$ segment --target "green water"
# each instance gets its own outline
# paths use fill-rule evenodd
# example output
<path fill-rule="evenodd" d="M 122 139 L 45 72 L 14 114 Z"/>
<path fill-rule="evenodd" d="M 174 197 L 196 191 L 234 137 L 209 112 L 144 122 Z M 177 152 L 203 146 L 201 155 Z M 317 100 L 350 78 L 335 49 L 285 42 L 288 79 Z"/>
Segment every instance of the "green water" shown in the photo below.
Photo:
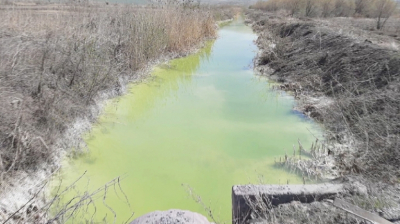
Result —
<path fill-rule="evenodd" d="M 91 132 L 85 137 L 90 153 L 72 161 L 62 171 L 63 184 L 67 185 L 87 171 L 76 189 L 95 190 L 119 175 L 125 176 L 121 184 L 135 213 L 134 218 L 155 210 L 165 210 L 175 208 L 196 211 L 206 215 L 202 206 L 197 203 L 188 195 L 186 186 L 190 186 L 207 206 L 211 207 L 215 217 L 222 221 L 231 222 L 231 185 L 263 182 L 277 184 L 296 183 L 302 182 L 298 176 L 273 167 L 274 159 L 284 155 L 286 150 L 291 154 L 293 145 L 300 139 L 304 146 L 309 146 L 314 139 L 310 131 L 318 133 L 316 126 L 291 110 L 294 104 L 293 97 L 281 92 L 271 91 L 271 85 L 267 79 L 255 75 L 251 67 L 257 48 L 253 42 L 257 36 L 239 20 L 222 28 L 219 32 L 219 38 L 194 55 L 173 61 L 155 68 L 150 79 L 143 83 L 132 85 L 128 94 L 108 103 L 104 113 Z M 124 196 L 116 190 L 111 190 L 107 195 L 106 203 L 118 213 L 117 224 L 125 221 L 130 215 L 129 207 L 124 202 Z M 100 220 L 106 213 L 109 218 L 114 216 L 104 205 L 100 195 L 95 217 Z"/>

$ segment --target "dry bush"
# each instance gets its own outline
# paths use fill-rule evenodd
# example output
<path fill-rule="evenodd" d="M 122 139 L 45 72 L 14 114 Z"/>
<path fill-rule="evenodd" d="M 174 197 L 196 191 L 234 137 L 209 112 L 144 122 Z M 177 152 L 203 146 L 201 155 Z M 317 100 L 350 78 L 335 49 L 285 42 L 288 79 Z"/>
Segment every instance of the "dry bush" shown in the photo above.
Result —
<path fill-rule="evenodd" d="M 284 6 L 282 7 L 288 11 L 290 16 L 292 16 L 296 15 L 301 11 L 302 5 L 302 0 L 284 0 L 283 2 Z"/>
<path fill-rule="evenodd" d="M 286 10 L 290 17 L 291 16 L 292 16 L 300 14 L 301 12 L 307 16 L 312 16 L 316 15 L 317 11 L 318 3 L 316 0 L 271 0 L 267 1 L 260 1 L 255 4 L 251 8 L 267 11 L 277 11 L 281 9 L 282 9 Z"/>
<path fill-rule="evenodd" d="M 296 16 L 294 15 L 310 17 L 320 16 L 327 17 L 333 15 L 337 16 L 341 16 L 350 15 L 350 11 L 348 11 L 349 4 L 350 0 L 325 0 L 321 1 L 311 0 L 271 0 L 265 2 L 263 1 L 257 2 L 252 8 L 258 9 L 266 11 L 277 11 L 280 9 L 286 10 L 289 16 Z"/>
<path fill-rule="evenodd" d="M 334 1 L 332 0 L 322 0 L 320 4 L 321 4 L 321 17 L 328 17 L 332 16 L 333 11 Z"/>
<path fill-rule="evenodd" d="M 321 202 L 303 203 L 295 201 L 291 202 L 292 203 L 281 204 L 277 206 L 273 206 L 270 200 L 267 196 L 260 194 L 250 197 L 246 196 L 245 200 L 250 209 L 248 216 L 250 223 L 268 223 L 273 224 L 284 223 L 288 223 L 292 224 L 297 223 L 306 223 L 325 224 L 329 223 L 336 224 L 363 223 L 357 217 L 346 214 L 346 212 L 339 210 L 334 207 L 328 202 Z M 241 222 L 236 224 L 242 224 Z"/>
<path fill-rule="evenodd" d="M 316 15 L 317 13 L 318 2 L 315 0 L 305 0 L 305 7 L 304 5 L 305 10 L 304 15 L 307 17 L 311 17 Z"/>
<path fill-rule="evenodd" d="M 371 10 L 373 1 L 371 0 L 355 0 L 355 6 L 354 10 L 355 16 L 361 16 L 370 17 L 371 15 Z"/>
<path fill-rule="evenodd" d="M 276 71 L 272 74 L 278 77 L 278 81 L 288 81 L 300 83 L 300 94 L 314 94 L 318 96 L 328 96 L 335 101 L 328 107 L 319 108 L 312 104 L 303 106 L 305 111 L 324 124 L 328 131 L 332 132 L 332 138 L 339 143 L 349 144 L 348 139 L 357 139 L 353 146 L 358 150 L 355 155 L 337 151 L 335 155 L 337 164 L 342 171 L 350 173 L 362 173 L 368 177 L 380 179 L 385 176 L 385 181 L 396 182 L 400 176 L 400 150 L 400 119 L 399 115 L 400 105 L 400 59 L 396 51 L 380 48 L 368 43 L 356 43 L 351 39 L 344 36 L 338 36 L 335 32 L 320 28 L 311 23 L 297 23 L 289 24 L 268 22 L 263 28 L 272 31 L 275 40 L 286 39 L 291 42 L 279 58 L 259 62 L 267 62 L 268 66 Z M 262 42 L 259 38 L 258 43 L 263 46 Z M 266 20 L 261 18 L 260 22 Z"/>
<path fill-rule="evenodd" d="M 232 19 L 236 17 L 242 13 L 243 10 L 244 9 L 239 7 L 230 5 L 220 5 L 216 6 L 212 6 L 208 7 L 208 10 L 210 10 L 212 14 L 215 21 L 224 21 Z"/>
<path fill-rule="evenodd" d="M 254 4 L 251 8 L 267 11 L 277 11 L 284 8 L 290 16 L 299 15 L 299 16 L 314 17 L 318 16 L 325 17 L 335 16 L 336 17 L 347 17 L 351 16 L 360 17 L 375 17 L 378 21 L 379 27 L 395 12 L 396 8 L 396 2 L 393 0 L 319 0 L 321 1 L 313 0 L 271 0 L 267 1 L 260 1 Z"/>
<path fill-rule="evenodd" d="M 372 13 L 374 17 L 375 17 L 377 21 L 376 25 L 376 29 L 380 30 L 381 29 L 385 26 L 385 24 L 395 11 L 397 7 L 397 2 L 396 2 L 393 0 L 374 0 L 373 5 Z"/>
<path fill-rule="evenodd" d="M 284 9 L 291 16 L 297 15 L 301 10 L 302 9 L 302 5 L 304 5 L 304 1 L 308 1 L 306 0 L 269 0 L 267 1 L 259 1 L 252 6 L 251 7 L 251 8 L 256 9 L 273 12 Z"/>
<path fill-rule="evenodd" d="M 88 115 L 88 106 L 95 103 L 94 99 L 101 93 L 112 90 L 120 94 L 125 79 L 131 80 L 140 78 L 137 71 L 163 56 L 176 56 L 184 54 L 207 38 L 213 38 L 216 34 L 214 21 L 211 14 L 204 9 L 173 6 L 158 8 L 136 8 L 132 6 L 76 4 L 48 10 L 3 10 L 0 16 L 0 94 L 0 165 L 1 183 L 14 172 L 20 170 L 35 170 L 43 162 L 51 162 L 52 158 L 60 149 L 55 150 L 54 145 L 66 129 L 76 118 Z"/>
<path fill-rule="evenodd" d="M 334 0 L 334 4 L 332 12 L 333 15 L 337 17 L 346 17 L 350 16 L 354 14 L 354 2 L 347 0 Z"/>
<path fill-rule="evenodd" d="M 368 187 L 362 194 L 347 191 L 344 196 L 347 200 L 371 212 L 378 213 L 387 220 L 399 221 L 399 202 L 400 154 L 400 58 L 397 51 L 373 45 L 370 41 L 356 41 L 348 36 L 336 32 L 330 27 L 319 26 L 316 22 L 280 19 L 276 14 L 262 16 L 255 12 L 248 15 L 254 21 L 253 28 L 260 34 L 257 44 L 263 52 L 259 55 L 258 68 L 273 79 L 285 83 L 280 86 L 292 91 L 300 100 L 300 109 L 323 124 L 327 133 L 322 149 L 318 152 L 319 146 L 313 145 L 310 160 L 300 160 L 298 151 L 294 150 L 293 157 L 286 155 L 277 161 L 276 165 L 310 178 L 318 178 L 322 176 L 342 176 L 345 183 L 352 183 L 354 179 L 349 178 L 354 175 L 365 182 Z M 252 209 L 251 218 L 258 223 L 364 223 L 333 208 L 325 202 L 308 204 L 293 203 L 271 208 L 264 198 L 247 200 Z M 263 56 L 273 50 L 274 43 L 288 42 L 279 57 L 268 57 L 268 60 L 263 60 Z M 341 24 L 348 18 L 340 18 Z"/>
<path fill-rule="evenodd" d="M 133 217 L 134 213 L 127 197 L 121 185 L 122 177 L 118 177 L 104 184 L 95 190 L 91 191 L 84 189 L 81 191 L 76 187 L 83 182 L 85 178 L 86 172 L 68 186 L 62 186 L 62 180 L 57 186 L 53 186 L 51 192 L 47 192 L 46 188 L 49 188 L 49 179 L 41 183 L 38 189 L 33 193 L 32 197 L 17 209 L 6 215 L 2 214 L 2 223 L 21 223 L 30 224 L 45 223 L 49 224 L 54 223 L 109 223 L 112 219 L 114 222 L 118 219 L 119 223 L 129 223 Z M 106 203 L 109 194 L 117 194 L 121 203 L 130 211 L 130 217 L 126 220 L 120 220 L 121 213 L 116 212 Z M 96 211 L 102 207 L 106 208 L 114 217 L 107 217 L 107 214 L 101 214 Z M 100 217 L 103 222 L 98 222 Z M 36 202 L 41 201 L 41 203 Z"/>
<path fill-rule="evenodd" d="M 281 0 L 270 0 L 266 1 L 257 1 L 253 6 L 252 4 L 251 8 L 256 9 L 267 11 L 276 11 L 282 7 Z"/>

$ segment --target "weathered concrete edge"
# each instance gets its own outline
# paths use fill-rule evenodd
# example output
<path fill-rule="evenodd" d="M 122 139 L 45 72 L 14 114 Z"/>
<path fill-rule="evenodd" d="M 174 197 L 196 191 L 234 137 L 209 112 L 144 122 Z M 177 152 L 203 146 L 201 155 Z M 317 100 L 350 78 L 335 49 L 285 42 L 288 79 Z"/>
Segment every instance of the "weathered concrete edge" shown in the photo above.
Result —
<path fill-rule="evenodd" d="M 280 204 L 289 203 L 293 201 L 299 201 L 303 203 L 309 203 L 326 199 L 333 199 L 340 193 L 345 191 L 345 188 L 343 184 L 338 184 L 327 183 L 323 184 L 301 185 L 236 185 L 232 187 L 232 224 L 244 223 L 248 220 L 251 211 L 249 203 L 251 201 L 259 203 L 264 203 L 269 206 L 277 206 Z"/>

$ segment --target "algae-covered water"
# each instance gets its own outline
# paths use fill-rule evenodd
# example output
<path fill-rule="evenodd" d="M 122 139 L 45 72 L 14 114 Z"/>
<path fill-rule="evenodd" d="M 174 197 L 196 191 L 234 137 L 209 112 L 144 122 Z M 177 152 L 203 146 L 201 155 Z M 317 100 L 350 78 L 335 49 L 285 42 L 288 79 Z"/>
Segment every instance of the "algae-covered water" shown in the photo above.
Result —
<path fill-rule="evenodd" d="M 214 216 L 221 221 L 231 222 L 231 186 L 237 184 L 259 183 L 284 184 L 301 182 L 300 177 L 273 167 L 274 159 L 285 155 L 285 149 L 290 155 L 294 146 L 299 138 L 305 146 L 309 146 L 314 139 L 312 132 L 318 133 L 314 124 L 292 111 L 294 103 L 293 97 L 281 92 L 272 91 L 271 85 L 267 79 L 255 75 L 251 66 L 258 49 L 253 42 L 257 36 L 239 20 L 220 29 L 218 40 L 209 43 L 198 53 L 185 58 L 178 59 L 155 68 L 150 79 L 142 83 L 132 85 L 128 94 L 109 102 L 98 123 L 86 137 L 86 142 L 90 153 L 73 160 L 62 171 L 63 185 L 67 186 L 87 171 L 86 175 L 77 183 L 76 191 L 95 190 L 119 175 L 124 176 L 121 185 L 135 214 L 134 218 L 155 210 L 165 210 L 175 208 L 195 211 L 207 215 L 202 206 L 188 194 L 188 185 L 201 199 L 204 204 L 212 209 Z M 117 214 L 117 224 L 128 220 L 131 211 L 125 201 L 125 197 L 118 187 L 109 190 L 105 202 L 102 196 L 97 196 L 95 220 L 102 220 L 106 214 L 110 223 L 115 215 L 107 207 L 111 207 Z M 66 196 L 65 203 L 70 200 Z M 92 208 L 87 213 L 94 212 Z"/>

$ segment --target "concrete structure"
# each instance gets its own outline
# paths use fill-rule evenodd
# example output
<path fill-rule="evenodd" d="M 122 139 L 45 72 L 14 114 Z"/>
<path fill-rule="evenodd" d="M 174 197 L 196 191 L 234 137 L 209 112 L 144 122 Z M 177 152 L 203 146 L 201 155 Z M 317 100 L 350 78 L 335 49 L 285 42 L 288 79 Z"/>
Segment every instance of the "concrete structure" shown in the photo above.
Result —
<path fill-rule="evenodd" d="M 280 204 L 287 203 L 294 201 L 299 201 L 303 203 L 309 203 L 315 201 L 320 201 L 326 199 L 334 199 L 337 194 L 344 191 L 344 186 L 341 184 L 330 184 L 303 185 L 243 185 L 233 186 L 232 191 L 232 223 L 237 224 L 247 223 L 246 222 L 249 218 L 251 210 L 249 205 L 249 201 L 261 200 L 268 206 L 276 206 Z"/>

